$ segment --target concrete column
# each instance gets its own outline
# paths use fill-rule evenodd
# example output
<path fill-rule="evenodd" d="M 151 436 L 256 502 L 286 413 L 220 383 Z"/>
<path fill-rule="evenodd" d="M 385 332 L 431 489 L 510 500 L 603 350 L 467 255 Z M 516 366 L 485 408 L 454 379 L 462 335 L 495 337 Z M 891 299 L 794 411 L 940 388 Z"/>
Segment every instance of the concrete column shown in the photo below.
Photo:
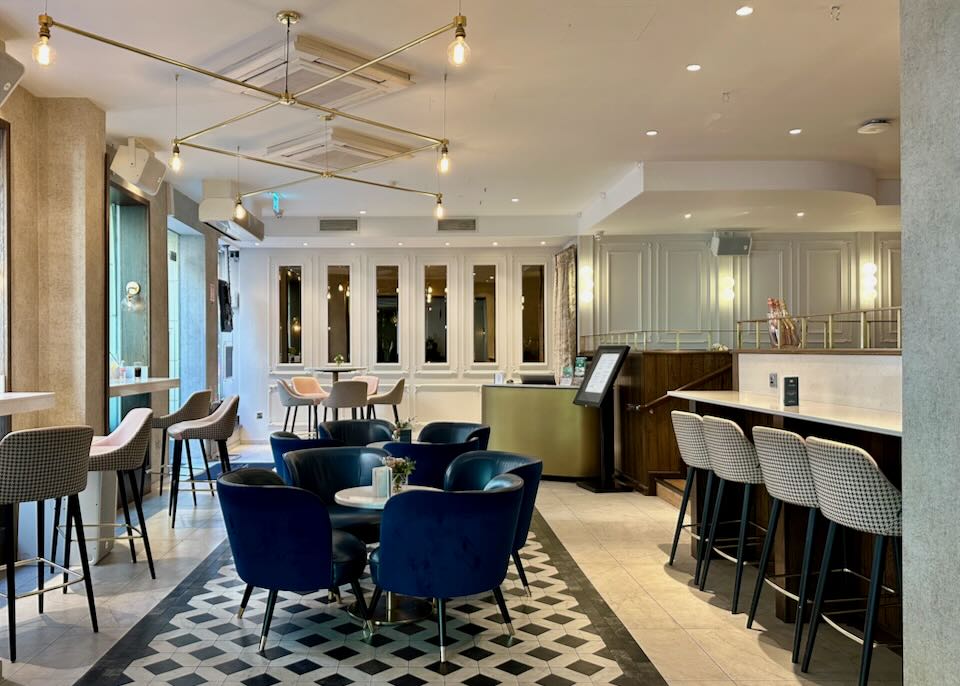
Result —
<path fill-rule="evenodd" d="M 960 320 L 956 312 L 956 295 L 960 290 L 960 192 L 960 147 L 955 143 L 960 124 L 957 92 L 960 76 L 960 4 L 956 0 L 901 0 L 902 88 L 901 94 L 903 269 L 904 318 L 903 391 L 904 435 L 903 443 L 905 684 L 955 684 L 960 670 L 960 609 L 957 495 L 960 490 L 960 435 L 956 424 L 960 405 Z"/>

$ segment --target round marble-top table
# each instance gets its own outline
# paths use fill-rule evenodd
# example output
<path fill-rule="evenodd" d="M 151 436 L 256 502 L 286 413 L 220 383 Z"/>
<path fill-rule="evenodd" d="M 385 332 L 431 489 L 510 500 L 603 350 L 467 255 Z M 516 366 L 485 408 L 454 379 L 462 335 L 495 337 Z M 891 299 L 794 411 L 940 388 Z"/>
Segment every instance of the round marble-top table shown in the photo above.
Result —
<path fill-rule="evenodd" d="M 374 495 L 372 486 L 361 486 L 340 490 L 335 495 L 335 503 L 345 506 L 373 510 L 383 510 L 389 497 L 382 497 Z M 435 491 L 440 490 L 432 487 L 407 485 L 401 489 L 401 493 L 413 491 Z"/>
<path fill-rule="evenodd" d="M 331 375 L 333 383 L 338 383 L 340 373 L 351 373 L 365 371 L 367 367 L 347 364 L 336 365 L 332 364 L 318 367 L 311 367 L 306 370 L 311 373 L 327 373 Z"/>

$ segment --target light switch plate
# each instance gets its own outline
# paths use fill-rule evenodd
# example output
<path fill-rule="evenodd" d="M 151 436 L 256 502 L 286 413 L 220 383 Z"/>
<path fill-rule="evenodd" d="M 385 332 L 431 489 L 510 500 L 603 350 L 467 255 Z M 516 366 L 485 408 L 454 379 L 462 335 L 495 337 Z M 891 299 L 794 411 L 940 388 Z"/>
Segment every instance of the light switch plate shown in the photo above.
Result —
<path fill-rule="evenodd" d="M 775 373 L 769 373 L 769 387 L 775 390 L 778 386 L 778 374 L 774 372 Z"/>

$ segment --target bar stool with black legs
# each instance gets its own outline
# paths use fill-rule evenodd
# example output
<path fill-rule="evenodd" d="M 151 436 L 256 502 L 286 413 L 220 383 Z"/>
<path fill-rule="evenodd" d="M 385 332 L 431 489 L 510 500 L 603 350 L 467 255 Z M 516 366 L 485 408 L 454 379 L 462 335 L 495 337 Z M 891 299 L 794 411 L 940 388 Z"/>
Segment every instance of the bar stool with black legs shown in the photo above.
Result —
<path fill-rule="evenodd" d="M 670 413 L 681 458 L 687 467 L 687 477 L 681 502 L 680 510 L 669 557 L 669 566 L 673 565 L 682 528 L 689 528 L 691 536 L 694 540 L 698 541 L 694 582 L 698 584 L 702 565 L 704 542 L 707 537 L 705 533 L 709 524 L 709 514 L 714 474 L 711 468 L 703 430 L 703 418 L 698 414 L 676 410 Z M 703 510 L 699 523 L 683 524 L 693 484 L 699 471 L 707 472 Z"/>
<path fill-rule="evenodd" d="M 731 613 L 737 614 L 747 538 L 747 529 L 751 524 L 748 517 L 753 485 L 764 483 L 756 451 L 739 426 L 731 420 L 710 416 L 704 416 L 704 434 L 711 466 L 718 478 L 717 494 L 711 519 L 709 540 L 705 548 L 703 567 L 699 585 L 700 590 L 704 590 L 713 552 L 735 564 L 736 568 Z M 743 496 L 735 557 L 722 548 L 717 546 L 717 528 L 726 483 L 743 484 Z"/>
<path fill-rule="evenodd" d="M 162 430 L 161 445 L 159 495 L 162 496 L 164 479 L 167 461 L 168 428 L 174 424 L 184 421 L 202 419 L 210 414 L 210 406 L 212 394 L 210 389 L 193 392 L 179 409 L 166 415 L 152 418 L 152 428 Z M 143 489 L 141 485 L 141 499 L 143 495 Z"/>
<path fill-rule="evenodd" d="M 753 430 L 754 443 L 760 463 L 765 486 L 771 499 L 770 517 L 761 555 L 758 574 L 746 626 L 752 628 L 763 586 L 769 584 L 780 593 L 797 602 L 797 612 L 792 653 L 792 663 L 798 663 L 800 650 L 817 513 L 819 506 L 804 439 L 795 433 L 769 427 L 755 426 Z M 805 542 L 797 595 L 774 581 L 778 575 L 767 576 L 765 572 L 769 561 L 783 503 L 807 509 L 807 522 Z M 786 575 L 778 576 L 785 579 Z"/>
<path fill-rule="evenodd" d="M 80 582 L 84 582 L 93 632 L 98 632 L 98 626 L 78 494 L 86 487 L 93 430 L 87 426 L 66 426 L 12 432 L 0 440 L 0 513 L 4 530 L 3 563 L 5 568 L 7 609 L 10 657 L 11 663 L 17 659 L 16 632 L 16 600 L 37 594 L 39 612 L 44 613 L 43 594 Z M 62 566 L 44 557 L 44 531 L 43 515 L 46 500 L 67 497 L 67 547 Z M 16 561 L 17 541 L 16 513 L 20 503 L 37 503 L 38 554 L 34 559 Z M 38 581 L 37 589 L 20 595 L 16 594 L 15 568 L 36 564 Z M 75 528 L 80 553 L 82 574 L 69 568 L 70 533 Z M 44 568 L 47 564 L 65 573 L 63 582 L 49 587 L 44 584 Z"/>
<path fill-rule="evenodd" d="M 820 509 L 829 523 L 811 617 L 811 623 L 801 671 L 808 672 L 819 623 L 825 621 L 842 633 L 862 644 L 859 684 L 865 686 L 868 681 L 874 643 L 874 636 L 881 592 L 885 588 L 883 583 L 887 541 L 893 541 L 898 590 L 902 595 L 902 576 L 900 556 L 900 539 L 902 535 L 902 497 L 900 492 L 883 474 L 869 453 L 856 446 L 810 437 L 807 441 L 807 450 Z M 834 541 L 838 526 L 874 535 L 872 568 L 866 604 L 863 638 L 856 636 L 831 617 L 831 613 L 822 612 Z"/>
<path fill-rule="evenodd" d="M 314 409 L 318 401 L 308 397 L 300 395 L 289 383 L 282 379 L 278 379 L 276 387 L 278 396 L 281 406 L 285 408 L 284 431 L 288 430 L 287 426 L 291 415 L 291 408 L 293 411 L 292 421 L 290 424 L 290 430 L 295 432 L 296 426 L 297 411 L 299 407 L 306 407 L 308 431 L 315 430 L 315 424 L 313 418 Z"/>

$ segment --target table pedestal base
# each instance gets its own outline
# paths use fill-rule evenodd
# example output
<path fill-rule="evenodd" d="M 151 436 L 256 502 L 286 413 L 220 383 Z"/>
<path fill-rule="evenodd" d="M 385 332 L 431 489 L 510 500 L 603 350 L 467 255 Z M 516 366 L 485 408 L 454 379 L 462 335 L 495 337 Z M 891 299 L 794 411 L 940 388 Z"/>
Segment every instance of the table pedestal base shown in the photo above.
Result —
<path fill-rule="evenodd" d="M 432 602 L 418 598 L 385 592 L 372 619 L 372 623 L 376 626 L 392 625 L 414 623 L 431 617 L 433 610 Z M 363 620 L 356 603 L 352 603 L 348 608 L 348 612 L 353 618 Z"/>

